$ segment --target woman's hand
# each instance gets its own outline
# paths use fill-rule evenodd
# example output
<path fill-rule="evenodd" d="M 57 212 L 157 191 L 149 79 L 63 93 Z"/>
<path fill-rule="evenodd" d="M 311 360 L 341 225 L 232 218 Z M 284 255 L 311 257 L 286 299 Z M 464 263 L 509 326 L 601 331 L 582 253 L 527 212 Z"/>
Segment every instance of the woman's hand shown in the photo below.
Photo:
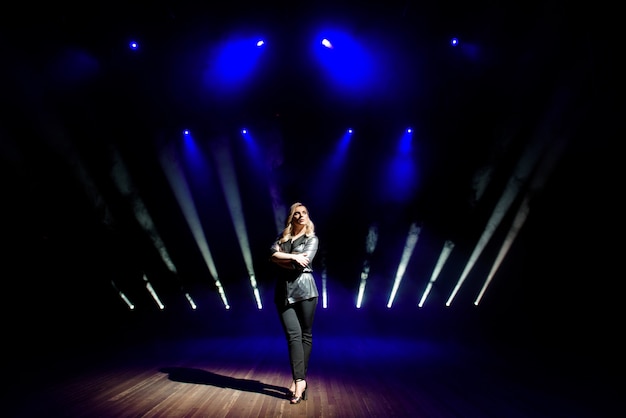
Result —
<path fill-rule="evenodd" d="M 307 267 L 309 264 L 309 259 L 307 254 L 305 253 L 301 253 L 303 254 L 292 254 L 293 259 L 296 263 L 302 267 Z"/>
<path fill-rule="evenodd" d="M 310 260 L 307 253 L 288 253 L 280 251 L 275 251 L 271 257 L 271 261 L 280 266 L 284 268 L 293 269 L 297 269 L 298 267 L 305 268 L 310 264 Z"/>

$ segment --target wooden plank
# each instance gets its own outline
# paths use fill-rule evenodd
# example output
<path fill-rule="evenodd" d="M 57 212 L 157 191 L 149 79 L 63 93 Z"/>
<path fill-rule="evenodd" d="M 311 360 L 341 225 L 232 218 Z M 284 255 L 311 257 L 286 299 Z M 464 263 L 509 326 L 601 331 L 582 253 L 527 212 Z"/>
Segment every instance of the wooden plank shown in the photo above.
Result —
<path fill-rule="evenodd" d="M 574 417 L 602 416 L 602 411 L 593 409 L 593 391 L 585 400 L 582 396 L 568 397 L 568 392 L 581 394 L 580 382 L 569 381 L 542 369 L 535 379 L 527 377 L 532 373 L 511 368 L 502 373 L 498 367 L 485 367 L 489 359 L 474 362 L 458 357 L 458 350 L 423 351 L 421 342 L 392 341 L 373 338 L 319 339 L 310 367 L 308 400 L 292 406 L 283 392 L 291 380 L 283 338 L 210 338 L 202 341 L 182 341 L 175 347 L 148 358 L 140 351 L 138 356 L 120 355 L 118 361 L 71 372 L 67 377 L 60 374 L 44 383 L 32 381 L 5 403 L 8 417 L 58 416 L 71 417 L 204 417 L 236 418 L 257 417 L 357 417 L 372 416 L 387 417 L 402 416 L 444 418 L 472 416 L 485 417 L 551 417 L 556 415 Z M 493 363 L 502 365 L 502 358 Z M 190 348 L 195 343 L 203 346 Z"/>

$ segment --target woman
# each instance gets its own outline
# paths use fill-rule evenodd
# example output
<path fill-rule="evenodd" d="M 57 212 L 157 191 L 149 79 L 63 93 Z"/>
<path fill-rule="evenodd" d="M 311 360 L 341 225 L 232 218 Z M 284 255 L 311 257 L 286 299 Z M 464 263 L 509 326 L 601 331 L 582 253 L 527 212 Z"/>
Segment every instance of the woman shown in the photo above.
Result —
<path fill-rule="evenodd" d="M 296 405 L 307 398 L 306 390 L 307 386 L 306 378 L 312 345 L 312 327 L 319 295 L 313 274 L 312 263 L 318 249 L 319 242 L 314 230 L 314 225 L 310 218 L 306 207 L 298 202 L 291 205 L 289 214 L 286 220 L 286 226 L 271 248 L 271 255 L 270 260 L 278 266 L 278 278 L 275 290 L 275 302 L 280 319 L 287 341 L 293 380 L 290 386 L 290 402 Z"/>

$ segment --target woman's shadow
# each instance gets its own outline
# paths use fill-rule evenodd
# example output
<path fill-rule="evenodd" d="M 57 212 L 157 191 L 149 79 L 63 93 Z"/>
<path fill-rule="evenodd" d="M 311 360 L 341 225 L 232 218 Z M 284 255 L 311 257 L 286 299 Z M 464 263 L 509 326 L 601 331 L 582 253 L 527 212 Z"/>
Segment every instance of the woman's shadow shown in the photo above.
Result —
<path fill-rule="evenodd" d="M 287 388 L 273 385 L 269 385 L 257 380 L 241 379 L 214 373 L 209 371 L 198 369 L 182 367 L 163 367 L 159 371 L 168 374 L 170 380 L 187 383 L 202 384 L 225 388 L 229 388 L 243 391 L 259 393 L 278 398 L 285 399 L 288 394 Z"/>

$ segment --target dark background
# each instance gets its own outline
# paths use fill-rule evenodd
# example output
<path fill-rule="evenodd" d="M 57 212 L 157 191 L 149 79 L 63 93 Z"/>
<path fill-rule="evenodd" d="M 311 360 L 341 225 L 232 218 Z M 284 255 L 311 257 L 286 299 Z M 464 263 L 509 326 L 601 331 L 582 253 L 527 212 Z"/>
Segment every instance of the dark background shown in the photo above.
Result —
<path fill-rule="evenodd" d="M 238 184 L 265 312 L 271 310 L 272 278 L 266 262 L 266 251 L 276 233 L 268 188 L 249 161 L 238 131 L 245 125 L 274 160 L 283 202 L 302 201 L 308 206 L 322 244 L 317 267 L 328 269 L 329 310 L 320 313 L 321 329 L 347 332 L 335 318 L 352 317 L 351 330 L 436 330 L 458 337 L 474 334 L 541 349 L 556 359 L 587 359 L 611 365 L 618 350 L 613 334 L 621 314 L 617 262 L 620 258 L 619 157 L 623 104 L 615 84 L 619 72 L 611 43 L 612 12 L 560 2 L 436 2 L 389 1 L 378 3 L 273 2 L 256 5 L 238 2 L 204 6 L 190 2 L 114 4 L 63 4 L 27 9 L 23 6 L 4 15 L 1 48 L 3 112 L 0 127 L 2 166 L 3 316 L 17 354 L 25 347 L 50 343 L 62 350 L 181 331 L 211 333 L 244 322 L 249 333 L 263 329 L 250 287 L 214 165 L 192 181 L 194 198 L 232 310 L 226 313 L 157 158 L 162 149 L 182 141 L 182 129 L 190 127 L 208 157 L 213 142 L 226 140 L 233 146 Z M 388 70 L 385 89 L 350 96 L 327 87 L 300 46 L 318 21 L 341 22 L 353 32 L 387 44 Z M 206 59 L 201 52 L 231 29 L 249 26 L 269 32 L 275 47 L 247 90 L 235 96 L 214 95 L 200 83 Z M 519 181 L 520 195 L 450 308 L 443 305 L 524 152 L 537 144 L 549 171 Z M 399 134 L 407 125 L 415 128 L 419 183 L 406 200 L 389 195 L 380 171 Z M 134 191 L 145 203 L 179 273 L 169 272 L 111 178 L 111 147 L 117 148 L 132 178 Z M 529 215 L 479 307 L 472 304 L 525 192 L 531 195 Z M 422 226 L 420 239 L 393 309 L 384 308 L 410 223 Z M 368 226 L 375 221 L 380 229 L 379 247 L 372 257 L 367 302 L 359 312 L 354 309 Z M 348 126 L 357 131 L 342 177 L 328 182 L 321 174 L 338 138 Z M 455 241 L 454 254 L 423 309 L 416 306 L 444 240 Z M 146 292 L 142 274 L 147 275 L 167 307 L 162 313 Z M 476 180 L 488 169 L 492 178 L 478 199 Z M 123 303 L 111 281 L 137 304 L 133 312 Z M 189 291 L 199 306 L 192 313 L 181 289 Z M 126 48 L 131 37 L 142 42 L 139 52 Z M 330 198 L 325 193 L 335 181 L 340 192 Z M 452 35 L 462 40 L 458 48 L 448 46 Z"/>

